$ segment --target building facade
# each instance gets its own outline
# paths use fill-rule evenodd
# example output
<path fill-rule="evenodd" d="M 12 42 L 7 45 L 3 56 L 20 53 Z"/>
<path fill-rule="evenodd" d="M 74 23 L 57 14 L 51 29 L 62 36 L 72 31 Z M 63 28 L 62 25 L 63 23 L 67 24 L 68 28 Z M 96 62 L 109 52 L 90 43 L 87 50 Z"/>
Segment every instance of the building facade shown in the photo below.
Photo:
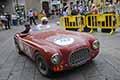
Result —
<path fill-rule="evenodd" d="M 0 14 L 2 14 L 6 12 L 13 13 L 15 11 L 14 6 L 15 3 L 14 0 L 0 0 Z"/>
<path fill-rule="evenodd" d="M 53 9 L 55 7 L 60 8 L 61 6 L 61 1 L 59 0 L 25 0 L 25 5 L 26 11 L 29 11 L 30 9 L 34 9 L 38 11 L 40 11 L 44 9 Z M 29 4 L 28 5 L 28 3 L 29 3 Z"/>
<path fill-rule="evenodd" d="M 76 3 L 76 1 L 79 1 L 77 0 L 12 0 L 13 3 L 10 3 L 14 6 L 16 4 L 13 4 L 16 3 L 21 4 L 25 6 L 25 11 L 26 13 L 31 9 L 35 10 L 39 12 L 44 9 L 45 10 L 51 10 L 55 8 L 59 8 L 57 9 L 62 8 L 63 5 L 62 4 L 66 2 L 69 4 L 71 2 Z M 91 3 L 95 3 L 95 4 L 99 5 L 101 2 L 105 4 L 106 1 L 113 2 L 111 3 L 119 1 L 117 0 L 79 0 L 81 2 L 81 1 L 86 3 L 90 1 Z M 9 1 L 11 0 L 7 0 Z M 12 11 L 14 11 L 13 9 Z"/>

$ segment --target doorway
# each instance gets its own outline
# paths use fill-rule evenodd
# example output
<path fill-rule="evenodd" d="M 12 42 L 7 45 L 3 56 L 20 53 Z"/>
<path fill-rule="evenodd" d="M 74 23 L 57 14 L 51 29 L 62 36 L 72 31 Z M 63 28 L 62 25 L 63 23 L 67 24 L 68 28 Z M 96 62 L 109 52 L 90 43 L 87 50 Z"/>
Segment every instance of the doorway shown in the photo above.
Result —
<path fill-rule="evenodd" d="M 47 17 L 49 16 L 49 2 L 47 1 L 43 1 L 42 4 L 42 8 L 45 12 Z"/>

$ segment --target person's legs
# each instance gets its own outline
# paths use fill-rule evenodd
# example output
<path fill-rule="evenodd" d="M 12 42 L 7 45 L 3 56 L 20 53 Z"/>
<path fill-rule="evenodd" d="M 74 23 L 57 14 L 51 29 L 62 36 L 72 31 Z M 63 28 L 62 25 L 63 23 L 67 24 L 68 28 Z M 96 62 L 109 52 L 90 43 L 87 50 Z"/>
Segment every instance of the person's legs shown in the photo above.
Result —
<path fill-rule="evenodd" d="M 8 25 L 8 29 L 10 29 L 10 22 L 11 24 L 10 20 L 8 20 L 7 25 Z"/>
<path fill-rule="evenodd" d="M 7 29 L 7 24 L 5 24 L 5 28 L 7 31 L 8 27 Z"/>
<path fill-rule="evenodd" d="M 7 22 L 9 21 L 4 21 L 5 28 L 7 31 L 8 27 L 6 26 L 8 26 Z"/>
<path fill-rule="evenodd" d="M 30 25 L 32 25 L 32 17 L 30 17 Z"/>
<path fill-rule="evenodd" d="M 34 25 L 36 25 L 35 18 L 33 16 L 32 18 Z"/>

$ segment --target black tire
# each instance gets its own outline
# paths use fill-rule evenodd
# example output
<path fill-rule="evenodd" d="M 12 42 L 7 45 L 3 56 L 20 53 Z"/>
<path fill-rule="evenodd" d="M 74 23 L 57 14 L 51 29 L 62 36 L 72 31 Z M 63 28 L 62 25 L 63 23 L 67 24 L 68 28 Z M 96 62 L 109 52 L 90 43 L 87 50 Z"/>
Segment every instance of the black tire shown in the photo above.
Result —
<path fill-rule="evenodd" d="M 37 68 L 40 73 L 44 76 L 50 77 L 52 73 L 51 70 L 50 70 L 48 65 L 45 60 L 39 53 L 40 52 L 36 52 L 37 55 L 36 55 L 35 59 Z"/>
<path fill-rule="evenodd" d="M 16 51 L 19 55 L 23 55 L 23 53 L 20 48 L 18 42 L 16 38 L 14 36 L 14 41 L 16 49 Z"/>

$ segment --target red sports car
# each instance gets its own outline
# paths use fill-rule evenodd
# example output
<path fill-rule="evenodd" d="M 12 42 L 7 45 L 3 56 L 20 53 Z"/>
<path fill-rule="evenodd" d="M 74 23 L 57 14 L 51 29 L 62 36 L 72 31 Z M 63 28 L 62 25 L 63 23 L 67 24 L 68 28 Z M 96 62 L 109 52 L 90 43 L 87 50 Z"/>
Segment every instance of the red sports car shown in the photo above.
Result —
<path fill-rule="evenodd" d="M 48 26 L 44 26 L 38 25 L 37 26 L 30 29 L 29 33 L 25 34 L 21 33 L 16 33 L 14 37 L 16 47 L 19 54 L 23 54 L 23 53 L 30 57 L 31 59 L 35 61 L 39 71 L 40 71 L 41 74 L 46 75 L 50 75 L 52 71 L 53 72 L 59 72 L 65 70 L 71 69 L 71 68 L 79 66 L 86 63 L 86 62 L 90 61 L 96 57 L 98 55 L 99 51 L 99 45 L 100 45 L 98 40 L 93 36 L 87 33 L 71 31 L 69 31 L 62 29 Z"/>

